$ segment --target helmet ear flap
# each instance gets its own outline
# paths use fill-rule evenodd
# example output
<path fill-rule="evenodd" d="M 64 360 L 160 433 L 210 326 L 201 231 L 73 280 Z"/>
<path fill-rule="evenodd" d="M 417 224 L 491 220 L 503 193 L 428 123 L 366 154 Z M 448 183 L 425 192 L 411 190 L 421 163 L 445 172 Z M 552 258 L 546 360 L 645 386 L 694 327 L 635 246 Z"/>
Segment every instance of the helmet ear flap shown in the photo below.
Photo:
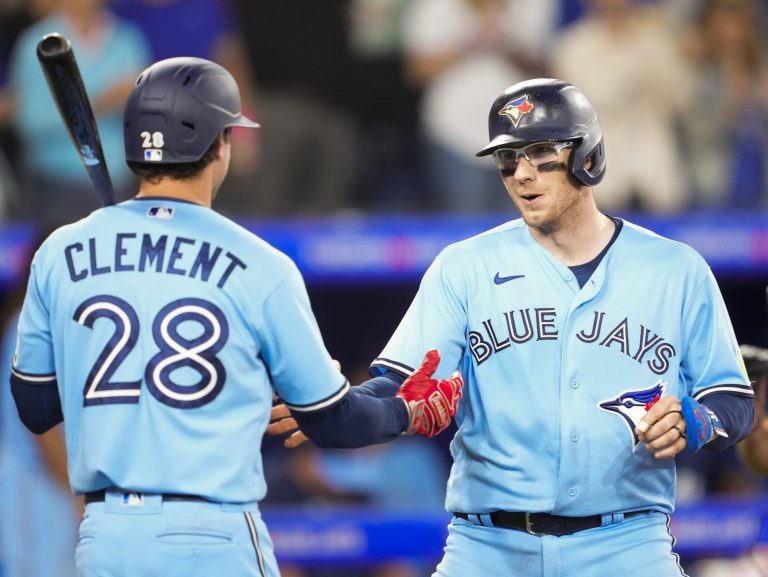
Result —
<path fill-rule="evenodd" d="M 596 185 L 603 179 L 606 168 L 606 163 L 604 151 L 604 142 L 602 134 L 588 133 L 573 151 L 569 160 L 569 173 L 581 184 L 591 187 Z"/>

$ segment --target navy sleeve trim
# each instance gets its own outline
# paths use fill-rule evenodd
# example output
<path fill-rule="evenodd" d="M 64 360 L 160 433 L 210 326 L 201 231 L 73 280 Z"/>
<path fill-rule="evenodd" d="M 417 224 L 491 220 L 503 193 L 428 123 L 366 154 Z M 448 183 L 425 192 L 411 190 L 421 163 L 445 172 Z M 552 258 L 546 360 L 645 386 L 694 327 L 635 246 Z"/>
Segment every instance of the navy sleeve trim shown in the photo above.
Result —
<path fill-rule="evenodd" d="M 387 371 L 391 371 L 404 376 L 406 378 L 412 375 L 415 369 L 409 366 L 390 359 L 380 357 L 375 359 L 371 365 L 371 374 L 378 373 L 383 373 Z"/>
<path fill-rule="evenodd" d="M 12 377 L 31 385 L 34 384 L 47 384 L 52 382 L 56 382 L 56 373 L 46 374 L 41 374 L 25 373 L 12 367 L 11 370 Z"/>
<path fill-rule="evenodd" d="M 754 391 L 751 385 L 731 384 L 722 384 L 703 389 L 692 395 L 694 399 L 701 402 L 702 399 L 714 393 L 723 393 L 746 397 L 754 397 Z"/>
<path fill-rule="evenodd" d="M 343 384 L 336 392 L 321 400 L 310 404 L 293 404 L 285 402 L 286 406 L 293 411 L 302 412 L 311 412 L 321 410 L 329 407 L 336 403 L 348 393 L 350 389 L 350 385 L 349 381 L 345 379 Z"/>
<path fill-rule="evenodd" d="M 19 377 L 14 370 L 10 378 L 11 391 L 16 405 L 20 420 L 33 434 L 42 434 L 63 421 L 63 413 L 56 379 L 47 375 L 45 381 L 35 380 L 31 381 Z"/>

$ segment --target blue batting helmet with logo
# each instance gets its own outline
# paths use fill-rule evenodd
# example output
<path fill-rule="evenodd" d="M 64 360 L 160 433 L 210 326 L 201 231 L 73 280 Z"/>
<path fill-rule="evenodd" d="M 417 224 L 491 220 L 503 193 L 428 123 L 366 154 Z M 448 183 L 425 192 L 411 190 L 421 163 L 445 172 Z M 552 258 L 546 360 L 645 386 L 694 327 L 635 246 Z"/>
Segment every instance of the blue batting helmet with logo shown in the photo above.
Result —
<path fill-rule="evenodd" d="M 602 180 L 606 167 L 602 129 L 594 109 L 582 92 L 572 85 L 558 79 L 538 78 L 517 83 L 506 90 L 494 101 L 489 114 L 489 142 L 476 156 L 491 155 L 495 149 L 506 147 L 518 147 L 532 142 L 553 141 L 572 141 L 577 142 L 569 159 L 568 172 L 580 183 L 587 186 L 594 186 Z"/>
<path fill-rule="evenodd" d="M 124 136 L 126 160 L 152 164 L 190 163 L 199 160 L 226 127 L 256 127 L 260 125 L 242 115 L 239 88 L 231 74 L 222 66 L 204 59 L 188 57 L 178 57 L 160 61 L 150 66 L 140 74 L 126 104 L 124 112 Z"/>

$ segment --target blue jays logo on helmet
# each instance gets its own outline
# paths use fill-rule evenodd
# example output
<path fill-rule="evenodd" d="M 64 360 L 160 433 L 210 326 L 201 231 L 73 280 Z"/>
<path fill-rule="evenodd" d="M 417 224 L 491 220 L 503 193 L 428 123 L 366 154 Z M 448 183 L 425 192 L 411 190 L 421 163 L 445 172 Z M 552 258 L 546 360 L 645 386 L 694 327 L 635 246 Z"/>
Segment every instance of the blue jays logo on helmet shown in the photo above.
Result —
<path fill-rule="evenodd" d="M 653 387 L 641 390 L 635 390 L 622 393 L 617 397 L 613 399 L 600 402 L 598 406 L 603 410 L 614 413 L 622 417 L 632 436 L 634 445 L 638 444 L 639 440 L 634 431 L 638 423 L 650 409 L 662 396 L 666 387 L 667 382 L 659 380 Z"/>
<path fill-rule="evenodd" d="M 498 111 L 498 115 L 507 117 L 512 122 L 515 127 L 519 126 L 520 119 L 534 108 L 534 105 L 530 102 L 527 94 L 526 94 L 506 104 L 502 109 Z"/>

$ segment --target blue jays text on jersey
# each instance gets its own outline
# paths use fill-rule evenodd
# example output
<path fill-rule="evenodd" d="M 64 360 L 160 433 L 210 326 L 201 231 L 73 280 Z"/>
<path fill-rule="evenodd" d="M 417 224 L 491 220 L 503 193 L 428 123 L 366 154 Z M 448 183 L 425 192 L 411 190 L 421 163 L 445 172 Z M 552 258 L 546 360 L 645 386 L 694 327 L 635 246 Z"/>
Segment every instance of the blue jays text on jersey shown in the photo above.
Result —
<path fill-rule="evenodd" d="M 65 247 L 63 251 L 70 279 L 75 283 L 91 276 L 111 273 L 152 271 L 197 278 L 206 282 L 212 281 L 218 288 L 223 288 L 230 276 L 236 269 L 246 269 L 245 262 L 227 250 L 208 242 L 186 237 L 161 234 L 154 238 L 149 233 L 117 232 L 113 237 L 99 238 L 98 245 L 95 237 L 88 238 L 87 242 L 77 241 Z"/>
<path fill-rule="evenodd" d="M 500 318 L 482 320 L 482 329 L 477 330 L 470 328 L 468 335 L 468 347 L 475 361 L 479 365 L 488 360 L 490 356 L 506 349 L 532 341 L 555 340 L 559 338 L 560 334 L 557 322 L 557 309 L 553 307 L 536 307 L 506 311 Z M 604 327 L 606 311 L 595 311 L 591 326 L 573 328 L 576 332 L 576 338 L 585 343 L 594 343 L 600 346 L 614 349 L 640 363 L 645 363 L 654 374 L 662 375 L 668 370 L 670 358 L 676 355 L 676 347 L 640 323 L 632 330 L 629 319 L 625 317 L 614 326 Z"/>

